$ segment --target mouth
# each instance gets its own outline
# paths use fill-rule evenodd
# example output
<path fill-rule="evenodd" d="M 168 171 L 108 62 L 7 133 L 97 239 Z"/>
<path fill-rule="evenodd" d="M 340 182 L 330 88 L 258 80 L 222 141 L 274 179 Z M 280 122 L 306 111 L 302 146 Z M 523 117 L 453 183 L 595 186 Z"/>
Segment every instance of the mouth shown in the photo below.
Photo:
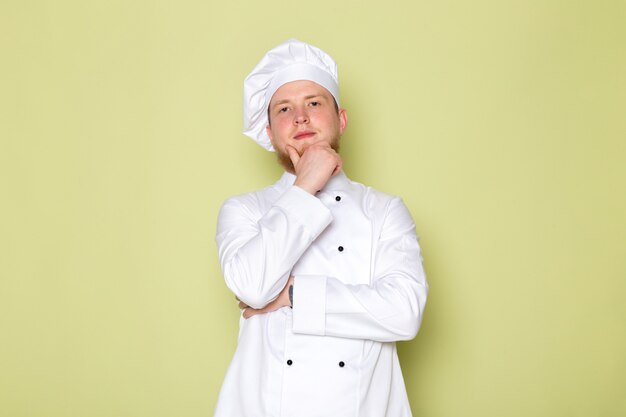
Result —
<path fill-rule="evenodd" d="M 302 132 L 298 132 L 294 137 L 294 139 L 299 140 L 308 138 L 316 134 L 314 133 L 316 132 L 304 131 Z"/>

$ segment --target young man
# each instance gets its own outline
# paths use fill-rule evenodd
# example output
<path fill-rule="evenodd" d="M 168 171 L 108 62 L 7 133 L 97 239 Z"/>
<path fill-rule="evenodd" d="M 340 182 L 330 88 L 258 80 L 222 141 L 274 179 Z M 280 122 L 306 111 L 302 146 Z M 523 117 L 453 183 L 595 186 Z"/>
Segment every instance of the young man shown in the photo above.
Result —
<path fill-rule="evenodd" d="M 412 339 L 417 333 L 422 317 L 428 289 L 417 238 L 410 214 L 401 200 L 349 180 L 343 172 L 338 143 L 348 123 L 346 110 L 340 107 L 336 63 L 320 49 L 296 40 L 289 40 L 268 52 L 244 82 L 244 132 L 270 151 L 275 151 L 285 171 L 277 183 L 262 190 L 228 199 L 220 210 L 216 237 L 221 265 L 227 285 L 237 297 L 243 310 L 237 350 L 225 378 L 216 410 L 216 417 L 411 417 L 410 409 L 394 341 Z"/>

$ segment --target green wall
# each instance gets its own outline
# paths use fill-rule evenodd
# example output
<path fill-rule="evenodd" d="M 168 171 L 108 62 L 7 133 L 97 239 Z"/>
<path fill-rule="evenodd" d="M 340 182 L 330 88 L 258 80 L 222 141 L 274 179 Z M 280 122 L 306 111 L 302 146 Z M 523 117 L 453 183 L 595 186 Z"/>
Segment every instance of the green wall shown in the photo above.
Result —
<path fill-rule="evenodd" d="M 343 103 L 351 123 L 341 145 L 350 178 L 403 197 L 413 214 L 422 243 L 431 292 L 422 329 L 416 340 L 398 345 L 415 417 L 609 417 L 626 415 L 626 2 L 617 0 L 581 1 L 321 1 L 305 3 L 286 1 L 2 1 L 0 9 L 0 413 L 4 417 L 204 417 L 212 415 L 220 384 L 236 344 L 239 309 L 221 278 L 213 237 L 218 209 L 226 197 L 271 184 L 281 173 L 272 156 L 241 134 L 242 81 L 266 50 L 293 36 L 327 50 L 339 63 Z"/>

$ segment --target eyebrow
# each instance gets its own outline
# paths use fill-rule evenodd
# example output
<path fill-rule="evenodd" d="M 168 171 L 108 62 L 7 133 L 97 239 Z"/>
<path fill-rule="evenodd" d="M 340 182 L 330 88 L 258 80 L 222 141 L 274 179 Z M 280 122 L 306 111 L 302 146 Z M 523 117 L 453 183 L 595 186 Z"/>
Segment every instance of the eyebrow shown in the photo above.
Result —
<path fill-rule="evenodd" d="M 321 94 L 313 94 L 304 97 L 304 100 L 309 100 L 313 98 L 323 98 L 325 97 Z M 288 99 L 284 99 L 274 103 L 275 104 L 271 107 L 274 108 L 277 106 L 288 103 L 291 101 Z"/>

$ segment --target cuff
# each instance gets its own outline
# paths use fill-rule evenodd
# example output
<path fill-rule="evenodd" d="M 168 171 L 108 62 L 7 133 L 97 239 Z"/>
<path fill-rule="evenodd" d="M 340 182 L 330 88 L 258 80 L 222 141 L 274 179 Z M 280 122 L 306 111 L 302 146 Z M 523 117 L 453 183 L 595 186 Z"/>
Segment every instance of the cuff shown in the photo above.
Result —
<path fill-rule="evenodd" d="M 298 333 L 324 336 L 325 332 L 326 288 L 326 277 L 314 275 L 302 275 L 294 277 L 293 297 L 294 301 L 293 310 L 293 332 Z"/>
<path fill-rule="evenodd" d="M 274 205 L 280 208 L 301 225 L 310 232 L 313 240 L 332 222 L 332 216 L 330 210 L 316 197 L 296 186 L 292 186 L 276 201 Z"/>

